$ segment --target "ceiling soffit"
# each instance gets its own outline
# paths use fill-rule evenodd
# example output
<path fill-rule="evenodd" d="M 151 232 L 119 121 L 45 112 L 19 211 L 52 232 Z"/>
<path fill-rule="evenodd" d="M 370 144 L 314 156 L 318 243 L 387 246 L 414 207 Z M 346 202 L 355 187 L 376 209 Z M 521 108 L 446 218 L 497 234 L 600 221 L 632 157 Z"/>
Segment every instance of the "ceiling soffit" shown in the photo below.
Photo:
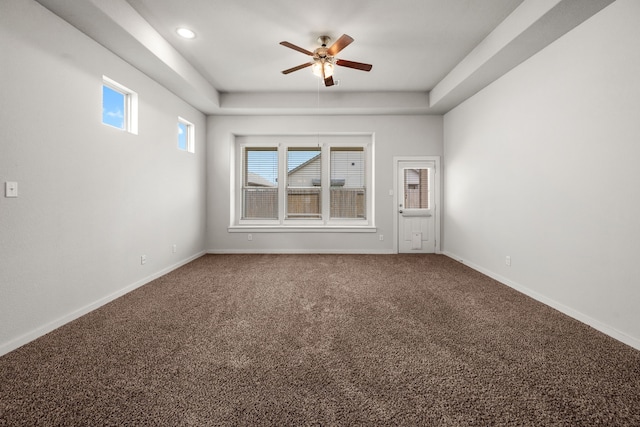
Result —
<path fill-rule="evenodd" d="M 372 90 L 349 92 L 344 89 L 332 93 L 324 91 L 291 92 L 287 91 L 219 92 L 211 82 L 212 78 L 207 77 L 180 53 L 125 0 L 71 2 L 64 0 L 36 0 L 41 4 L 113 52 L 163 85 L 202 112 L 209 115 L 276 114 L 444 114 L 614 1 L 608 0 L 525 0 L 481 41 L 430 90 L 382 91 Z M 383 54 L 377 60 L 385 59 Z"/>

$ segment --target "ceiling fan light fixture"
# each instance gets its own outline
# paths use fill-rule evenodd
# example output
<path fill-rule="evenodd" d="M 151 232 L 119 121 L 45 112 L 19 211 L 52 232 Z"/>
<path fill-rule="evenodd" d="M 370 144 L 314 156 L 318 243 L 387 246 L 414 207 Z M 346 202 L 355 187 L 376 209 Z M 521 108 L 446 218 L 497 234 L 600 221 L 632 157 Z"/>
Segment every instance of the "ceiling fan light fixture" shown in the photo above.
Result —
<path fill-rule="evenodd" d="M 185 27 L 180 27 L 176 29 L 176 33 L 183 38 L 188 39 L 194 39 L 196 35 L 195 32 Z"/>
<path fill-rule="evenodd" d="M 370 71 L 373 65 L 359 62 L 345 60 L 336 58 L 336 55 L 353 42 L 353 38 L 345 34 L 333 43 L 330 47 L 326 47 L 330 40 L 329 36 L 322 36 L 317 40 L 323 45 L 317 48 L 312 52 L 286 41 L 279 42 L 281 45 L 297 51 L 306 55 L 312 57 L 310 61 L 302 64 L 282 71 L 282 74 L 286 75 L 304 68 L 311 67 L 313 74 L 323 79 L 326 87 L 338 85 L 333 78 L 335 65 L 363 71 Z"/>
<path fill-rule="evenodd" d="M 315 76 L 323 78 L 322 68 L 324 67 L 324 77 L 327 78 L 333 76 L 334 68 L 333 62 L 326 61 L 320 60 L 316 60 L 313 65 L 312 69 Z"/>

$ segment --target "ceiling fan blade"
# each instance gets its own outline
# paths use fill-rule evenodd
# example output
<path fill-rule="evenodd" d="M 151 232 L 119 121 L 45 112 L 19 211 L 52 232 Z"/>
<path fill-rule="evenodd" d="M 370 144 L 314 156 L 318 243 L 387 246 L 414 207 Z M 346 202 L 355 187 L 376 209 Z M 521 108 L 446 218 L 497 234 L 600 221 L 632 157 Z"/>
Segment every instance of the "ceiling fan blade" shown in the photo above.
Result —
<path fill-rule="evenodd" d="M 343 34 L 327 51 L 328 55 L 333 56 L 334 56 L 354 41 L 354 39 L 349 36 L 345 34 Z"/>
<path fill-rule="evenodd" d="M 325 65 L 324 63 L 320 63 L 321 67 L 320 66 L 321 70 L 322 79 L 324 80 L 325 86 L 331 86 L 331 85 L 333 81 L 331 76 L 326 76 L 326 72 Z"/>
<path fill-rule="evenodd" d="M 336 65 L 365 71 L 369 71 L 372 69 L 372 65 L 368 64 L 351 61 L 339 59 L 335 61 Z"/>
<path fill-rule="evenodd" d="M 313 65 L 313 62 L 309 62 L 311 63 L 307 63 L 296 66 L 286 70 L 282 71 L 283 74 L 288 74 L 310 66 Z"/>
<path fill-rule="evenodd" d="M 292 44 L 292 43 L 285 41 L 283 41 L 279 44 L 285 46 L 309 56 L 313 56 L 313 53 L 305 49 L 298 46 Z"/>
<path fill-rule="evenodd" d="M 329 76 L 324 79 L 325 86 L 328 87 L 332 86 L 334 85 L 334 81 L 332 76 Z"/>

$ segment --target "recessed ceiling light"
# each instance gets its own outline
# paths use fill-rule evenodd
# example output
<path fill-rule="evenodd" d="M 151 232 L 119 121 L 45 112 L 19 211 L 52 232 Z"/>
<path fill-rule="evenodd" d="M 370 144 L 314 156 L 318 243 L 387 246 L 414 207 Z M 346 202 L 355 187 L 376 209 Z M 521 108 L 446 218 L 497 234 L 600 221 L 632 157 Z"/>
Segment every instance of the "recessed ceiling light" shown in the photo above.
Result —
<path fill-rule="evenodd" d="M 184 38 L 189 39 L 193 39 L 197 35 L 193 31 L 189 29 L 184 27 L 181 27 L 176 29 L 177 34 Z"/>

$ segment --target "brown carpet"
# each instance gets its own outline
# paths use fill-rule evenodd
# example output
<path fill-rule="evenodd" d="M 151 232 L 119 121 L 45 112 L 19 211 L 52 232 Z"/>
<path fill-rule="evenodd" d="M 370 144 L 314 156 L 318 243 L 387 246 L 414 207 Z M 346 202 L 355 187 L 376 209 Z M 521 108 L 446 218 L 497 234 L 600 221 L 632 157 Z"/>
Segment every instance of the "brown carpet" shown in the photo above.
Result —
<path fill-rule="evenodd" d="M 211 255 L 201 258 L 29 344 L 0 358 L 0 425 L 196 425 L 431 425 L 640 426 L 640 352 L 604 335 L 446 257 L 432 255 Z"/>

